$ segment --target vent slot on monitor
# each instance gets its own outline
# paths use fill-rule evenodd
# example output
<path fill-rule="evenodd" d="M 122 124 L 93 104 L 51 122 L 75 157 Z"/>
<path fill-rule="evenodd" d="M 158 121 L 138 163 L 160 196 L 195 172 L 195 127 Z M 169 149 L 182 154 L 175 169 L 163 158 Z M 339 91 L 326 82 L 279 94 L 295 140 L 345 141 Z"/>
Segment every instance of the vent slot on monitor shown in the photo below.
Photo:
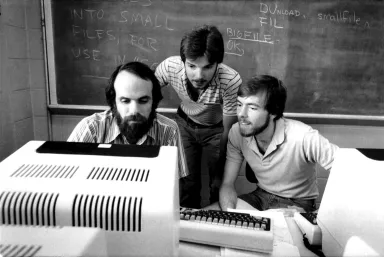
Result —
<path fill-rule="evenodd" d="M 93 167 L 89 175 L 88 175 L 87 179 L 94 180 L 101 180 L 122 181 L 143 182 L 147 182 L 148 180 L 149 175 L 150 171 L 149 169 L 144 169 L 122 168 L 118 168 L 98 167 Z"/>
<path fill-rule="evenodd" d="M 62 165 L 58 165 L 50 164 L 52 165 L 42 164 L 22 164 L 16 171 L 12 173 L 11 177 L 22 177 L 49 178 L 72 178 L 75 173 L 79 168 L 79 166 Z"/>
<path fill-rule="evenodd" d="M 0 256 L 5 257 L 15 257 L 15 256 L 20 257 L 29 256 L 27 257 L 41 256 L 38 254 L 42 246 L 32 245 L 21 245 L 5 244 L 1 244 L 0 242 Z"/>
<path fill-rule="evenodd" d="M 94 227 L 112 231 L 142 232 L 142 211 L 143 197 L 137 197 L 108 196 L 92 195 L 76 195 L 74 199 L 72 211 L 72 226 L 77 227 Z"/>
<path fill-rule="evenodd" d="M 1 192 L 0 197 L 0 219 L 2 224 L 11 225 L 24 225 L 47 226 L 56 226 L 56 222 L 55 215 L 56 205 L 59 194 L 37 192 Z"/>

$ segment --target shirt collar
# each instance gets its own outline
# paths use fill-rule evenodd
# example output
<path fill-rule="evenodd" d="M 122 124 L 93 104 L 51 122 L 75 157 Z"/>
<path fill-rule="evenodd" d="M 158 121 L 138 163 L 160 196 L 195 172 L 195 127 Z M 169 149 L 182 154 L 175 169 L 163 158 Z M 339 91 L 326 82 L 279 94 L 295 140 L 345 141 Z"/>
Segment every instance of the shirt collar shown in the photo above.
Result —
<path fill-rule="evenodd" d="M 284 142 L 285 138 L 285 122 L 284 118 L 280 118 L 276 121 L 275 122 L 275 130 L 271 143 L 273 145 L 273 149 L 270 150 L 272 150 L 276 149 L 276 147 Z"/>
<path fill-rule="evenodd" d="M 145 139 L 147 135 L 149 137 L 156 141 L 156 132 L 158 131 L 158 127 L 159 123 L 157 121 L 157 113 L 155 118 L 156 119 L 154 119 L 151 127 L 147 133 L 147 134 L 142 137 L 145 137 Z"/>
<path fill-rule="evenodd" d="M 219 74 L 220 67 L 220 63 L 218 63 L 217 66 L 216 71 L 212 80 L 210 83 L 210 85 L 214 86 L 215 87 L 221 84 L 220 83 L 220 82 L 218 74 Z"/>
<path fill-rule="evenodd" d="M 109 123 L 110 125 L 109 130 L 107 127 L 107 134 L 105 138 L 105 143 L 110 143 L 114 141 L 120 135 L 120 131 L 116 121 L 116 119 L 113 115 L 111 110 L 107 115 L 110 117 L 110 121 Z"/>
<path fill-rule="evenodd" d="M 112 115 L 112 119 L 110 128 L 108 132 L 108 135 L 105 140 L 106 142 L 104 143 L 110 143 L 114 141 L 120 136 L 123 140 L 125 144 L 129 144 L 129 143 L 125 137 L 120 131 L 119 127 L 118 127 L 116 118 Z M 144 143 L 148 137 L 153 138 L 151 139 L 155 140 L 157 121 L 157 116 L 153 121 L 152 125 L 148 132 L 141 138 L 140 138 L 136 144 L 136 145 L 140 145 Z"/>

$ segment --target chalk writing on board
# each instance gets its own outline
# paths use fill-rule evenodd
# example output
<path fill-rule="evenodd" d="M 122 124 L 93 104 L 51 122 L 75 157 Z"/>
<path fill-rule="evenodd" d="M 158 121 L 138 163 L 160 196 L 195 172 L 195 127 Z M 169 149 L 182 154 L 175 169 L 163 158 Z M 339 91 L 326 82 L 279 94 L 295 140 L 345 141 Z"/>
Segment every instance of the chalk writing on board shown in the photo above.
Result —
<path fill-rule="evenodd" d="M 73 48 L 71 49 L 74 57 L 77 58 L 89 59 L 95 61 L 100 61 L 100 50 L 83 48 L 78 47 L 80 48 Z"/>
<path fill-rule="evenodd" d="M 125 46 L 129 45 L 136 48 L 141 51 L 147 53 L 158 51 L 160 47 L 158 39 L 148 36 L 142 36 L 137 34 L 131 33 L 129 29 L 121 29 L 118 31 L 106 28 L 102 29 L 91 29 L 88 27 L 90 23 L 102 22 L 103 19 L 107 19 L 112 20 L 120 24 L 126 24 L 129 26 L 140 26 L 155 29 L 164 29 L 168 31 L 172 31 L 174 30 L 169 23 L 169 19 L 168 16 L 154 12 L 145 13 L 123 10 L 117 13 L 109 13 L 102 9 L 71 9 L 71 17 L 74 23 L 72 26 L 72 33 L 74 38 L 81 38 L 86 40 L 109 41 L 114 41 L 117 46 L 124 42 Z M 76 48 L 72 47 L 71 51 L 75 59 L 83 59 L 91 61 L 101 61 L 101 55 L 105 58 L 110 58 L 100 51 L 102 50 L 85 48 L 80 46 Z M 122 54 L 112 55 L 115 65 L 122 64 L 132 59 L 131 55 L 128 60 L 127 56 Z M 143 58 L 139 56 L 132 58 L 136 61 L 149 62 L 149 58 Z M 154 2 L 150 1 L 145 4 L 141 3 L 143 7 L 149 7 Z M 86 19 L 87 23 L 83 25 L 76 24 L 76 21 L 81 21 Z M 148 65 L 154 69 L 159 62 L 154 62 Z"/>
<path fill-rule="evenodd" d="M 173 55 L 179 55 L 180 41 L 184 33 L 199 24 L 212 24 L 217 26 L 224 36 L 225 56 L 224 63 L 238 71 L 244 80 L 256 73 L 268 73 L 283 79 L 289 88 L 290 95 L 287 100 L 287 112 L 298 112 L 362 114 L 366 113 L 384 115 L 384 90 L 381 86 L 384 82 L 381 65 L 384 52 L 384 3 L 380 1 L 346 0 L 325 1 L 313 0 L 262 0 L 258 1 L 214 0 L 110 0 L 106 1 L 94 0 L 69 1 L 49 0 L 52 4 L 52 15 L 46 16 L 52 18 L 54 61 L 58 104 L 104 105 L 104 90 L 107 79 L 116 66 L 131 61 L 137 61 L 145 63 L 153 69 L 166 58 Z M 171 108 L 178 106 L 179 99 L 166 92 L 162 105 Z"/>
<path fill-rule="evenodd" d="M 244 50 L 244 46 L 238 41 L 246 41 L 262 43 L 273 44 L 275 43 L 271 40 L 271 35 L 257 33 L 257 32 L 246 31 L 242 31 L 230 28 L 227 28 L 226 33 L 229 38 L 226 44 L 226 48 L 228 51 L 224 52 L 227 54 L 241 56 L 243 56 L 245 52 Z"/>
<path fill-rule="evenodd" d="M 120 20 L 119 18 L 118 22 L 123 23 L 137 24 L 138 23 L 145 27 L 149 27 L 158 28 L 164 27 L 166 30 L 170 30 L 171 31 L 175 29 L 171 27 L 170 26 L 168 20 L 169 20 L 168 16 L 163 16 L 158 14 L 150 15 L 144 15 L 140 13 L 134 13 L 127 11 L 121 11 L 120 16 Z"/>
<path fill-rule="evenodd" d="M 267 13 L 279 15 L 294 16 L 300 16 L 300 11 L 296 9 L 286 9 L 282 8 L 276 3 L 270 4 L 260 3 L 260 12 L 263 13 Z"/>
<path fill-rule="evenodd" d="M 158 28 L 162 27 L 171 31 L 175 29 L 169 26 L 169 19 L 167 15 L 161 15 L 156 13 L 154 14 L 144 14 L 125 10 L 121 11 L 119 15 L 113 15 L 118 17 L 117 22 L 121 23 L 136 24 L 140 24 L 145 27 L 149 27 Z M 102 20 L 104 17 L 106 12 L 102 9 L 97 10 L 89 9 L 73 9 L 71 12 L 73 20 L 79 19 L 81 20 L 85 19 L 91 22 L 97 20 Z M 116 20 L 116 18 L 113 19 Z"/>
<path fill-rule="evenodd" d="M 331 13 L 318 13 L 317 15 L 317 19 L 326 21 L 328 20 L 332 22 L 341 23 L 346 23 L 360 26 L 361 25 L 362 25 L 366 28 L 370 28 L 370 26 L 369 21 L 361 21 L 361 19 L 358 15 L 357 17 L 356 14 L 357 13 L 346 10 L 343 11 L 342 11 Z"/>
<path fill-rule="evenodd" d="M 229 40 L 235 40 L 233 39 L 249 41 L 255 42 L 273 44 L 274 42 L 270 40 L 272 36 L 271 35 L 261 34 L 256 32 L 246 31 L 241 31 L 237 29 L 227 28 L 227 30 L 226 31 L 229 38 Z"/>
<path fill-rule="evenodd" d="M 80 26 L 74 25 L 72 25 L 72 30 L 74 38 L 75 37 L 83 37 L 81 38 L 100 40 L 106 38 L 109 40 L 115 40 L 116 38 L 114 35 L 114 34 L 113 30 L 98 29 L 92 30 L 87 29 Z"/>
<path fill-rule="evenodd" d="M 245 52 L 244 49 L 245 48 L 243 43 L 240 42 L 245 41 L 266 44 L 273 44 L 278 43 L 280 39 L 273 38 L 273 33 L 268 33 L 257 31 L 253 31 L 241 30 L 233 28 L 226 28 L 226 35 L 228 36 L 228 40 L 226 43 L 226 47 L 227 49 L 226 54 L 239 56 L 243 56 Z M 280 23 L 278 16 L 290 16 L 297 17 L 301 16 L 300 10 L 294 9 L 286 9 L 280 8 L 278 4 L 266 4 L 261 2 L 259 7 L 259 16 L 257 17 L 259 22 L 260 28 L 264 27 L 268 27 L 271 29 L 284 29 L 284 25 Z"/>
<path fill-rule="evenodd" d="M 102 9 L 97 10 L 95 9 L 82 9 L 78 10 L 76 9 L 72 9 L 71 12 L 72 19 L 85 19 L 89 18 L 91 20 L 96 19 L 100 20 L 104 18 L 104 10 Z"/>
<path fill-rule="evenodd" d="M 274 30 L 284 30 L 284 21 L 279 20 L 279 16 L 287 16 L 295 18 L 308 18 L 301 11 L 296 8 L 285 8 L 276 3 L 269 3 L 259 2 L 258 15 L 253 18 L 259 21 L 259 29 L 252 31 L 235 28 L 227 27 L 225 33 L 227 37 L 225 41 L 226 52 L 225 53 L 229 55 L 244 56 L 245 52 L 245 47 L 243 41 L 264 44 L 275 44 L 281 41 Z M 102 9 L 80 9 L 71 9 L 71 16 L 74 21 L 79 20 L 87 20 L 87 22 L 97 22 L 107 18 L 111 19 L 120 24 L 126 24 L 130 26 L 139 26 L 156 29 L 164 29 L 170 31 L 176 30 L 170 24 L 168 15 L 151 12 L 144 13 L 127 10 L 121 10 L 117 13 L 109 13 Z M 72 32 L 74 37 L 79 37 L 88 40 L 100 40 L 114 41 L 117 46 L 122 42 L 127 45 L 131 45 L 146 53 L 161 51 L 161 42 L 154 37 L 146 36 L 130 33 L 128 29 L 117 31 L 111 28 L 95 29 L 90 29 L 86 26 L 72 24 Z M 152 68 L 156 67 L 158 61 L 150 61 L 150 58 L 137 56 L 127 58 L 126 54 L 117 54 L 108 57 L 98 49 L 92 49 L 81 47 L 72 47 L 71 50 L 74 58 L 83 59 L 91 61 L 101 61 L 101 55 L 105 58 L 112 58 L 117 66 L 130 60 L 145 62 Z M 358 25 L 362 23 L 361 18 L 356 15 L 356 13 L 348 10 L 345 10 L 333 13 L 318 13 L 316 19 L 326 21 L 348 23 Z M 154 3 L 149 0 L 141 3 L 141 7 L 148 7 Z M 369 22 L 365 21 L 365 27 L 369 27 Z M 266 26 L 271 30 L 260 30 Z"/>

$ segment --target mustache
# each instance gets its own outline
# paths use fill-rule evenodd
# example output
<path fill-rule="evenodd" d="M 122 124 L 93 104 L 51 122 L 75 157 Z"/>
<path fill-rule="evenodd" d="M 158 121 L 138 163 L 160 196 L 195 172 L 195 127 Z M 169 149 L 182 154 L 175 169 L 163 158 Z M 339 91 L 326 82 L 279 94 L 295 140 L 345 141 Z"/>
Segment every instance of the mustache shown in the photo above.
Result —
<path fill-rule="evenodd" d="M 197 83 L 203 83 L 207 81 L 203 79 L 199 79 L 201 80 L 192 80 Z"/>
<path fill-rule="evenodd" d="M 145 117 L 140 114 L 133 114 L 135 115 L 130 115 L 126 117 L 124 117 L 124 122 L 128 122 L 132 121 L 139 122 L 145 122 L 148 120 Z"/>
<path fill-rule="evenodd" d="M 251 123 L 249 120 L 241 118 L 238 118 L 238 121 L 244 123 Z"/>

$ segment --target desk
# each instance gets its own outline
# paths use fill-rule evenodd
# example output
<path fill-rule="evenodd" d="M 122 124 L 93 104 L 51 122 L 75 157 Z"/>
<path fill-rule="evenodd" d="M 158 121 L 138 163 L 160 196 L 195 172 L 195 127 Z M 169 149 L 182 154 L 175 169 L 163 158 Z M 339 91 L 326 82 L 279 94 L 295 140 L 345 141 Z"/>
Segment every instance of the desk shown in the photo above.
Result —
<path fill-rule="evenodd" d="M 221 256 L 221 251 L 220 247 L 205 245 L 186 242 L 180 242 L 179 247 L 179 257 L 212 257 Z M 299 228 L 293 218 L 294 217 L 285 217 L 285 218 L 295 246 L 299 249 L 300 256 L 305 257 L 318 257 L 310 251 L 304 246 L 302 238 L 302 234 Z"/>

